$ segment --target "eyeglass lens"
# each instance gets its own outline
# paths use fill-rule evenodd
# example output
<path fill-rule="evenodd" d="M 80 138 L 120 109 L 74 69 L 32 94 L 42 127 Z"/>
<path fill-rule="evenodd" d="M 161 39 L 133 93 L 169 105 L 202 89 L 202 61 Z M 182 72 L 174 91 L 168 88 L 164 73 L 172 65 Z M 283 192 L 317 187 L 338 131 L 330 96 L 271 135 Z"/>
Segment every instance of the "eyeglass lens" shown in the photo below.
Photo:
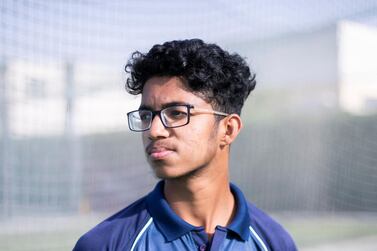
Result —
<path fill-rule="evenodd" d="M 141 110 L 135 111 L 130 113 L 128 117 L 129 121 L 130 129 L 136 131 L 141 131 L 149 129 L 155 113 L 160 113 L 160 117 L 162 122 L 164 126 L 169 128 L 182 126 L 188 123 L 189 119 L 189 107 L 182 105 L 180 106 L 174 106 L 168 107 L 164 109 L 159 112 L 153 112 L 149 110 Z"/>

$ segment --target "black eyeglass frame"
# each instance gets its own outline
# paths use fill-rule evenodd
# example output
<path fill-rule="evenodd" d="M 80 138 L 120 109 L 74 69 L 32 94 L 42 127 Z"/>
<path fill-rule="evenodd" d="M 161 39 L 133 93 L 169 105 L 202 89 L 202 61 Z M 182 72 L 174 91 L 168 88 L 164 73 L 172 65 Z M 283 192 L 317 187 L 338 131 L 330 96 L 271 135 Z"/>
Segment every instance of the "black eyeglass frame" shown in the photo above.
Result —
<path fill-rule="evenodd" d="M 228 116 L 229 114 L 217 111 L 207 109 L 197 108 L 190 104 L 178 104 L 176 105 L 172 105 L 164 108 L 160 110 L 154 111 L 149 110 L 145 109 L 131 111 L 127 113 L 128 123 L 129 129 L 132 131 L 137 132 L 141 132 L 146 131 L 150 129 L 154 118 L 157 114 L 159 116 L 160 120 L 166 129 L 167 128 L 176 128 L 184 126 L 190 123 L 191 111 L 191 109 L 194 109 L 200 112 L 203 112 L 221 116 Z M 177 107 L 182 106 L 187 108 L 187 122 L 181 125 L 175 126 L 170 126 L 166 125 L 163 119 L 162 120 L 161 112 L 165 110 L 166 109 L 173 107 Z M 130 114 L 141 111 L 141 110 L 148 111 L 152 113 L 152 117 L 150 121 L 149 126 L 145 129 L 141 130 L 137 130 L 133 129 L 132 128 L 130 121 Z"/>

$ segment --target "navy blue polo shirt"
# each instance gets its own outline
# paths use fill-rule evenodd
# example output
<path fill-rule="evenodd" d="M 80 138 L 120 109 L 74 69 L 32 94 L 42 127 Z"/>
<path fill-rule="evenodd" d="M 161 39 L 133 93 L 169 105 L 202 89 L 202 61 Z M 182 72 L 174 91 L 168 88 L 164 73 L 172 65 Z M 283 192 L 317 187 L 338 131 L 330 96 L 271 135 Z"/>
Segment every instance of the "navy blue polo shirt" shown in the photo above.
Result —
<path fill-rule="evenodd" d="M 231 223 L 227 226 L 217 226 L 210 242 L 203 227 L 196 227 L 184 221 L 172 210 L 163 195 L 164 182 L 160 181 L 152 192 L 101 223 L 80 238 L 73 250 L 78 251 L 97 251 L 122 250 L 126 251 L 147 250 L 199 250 L 204 251 L 233 250 L 268 251 L 283 250 L 296 251 L 295 244 L 287 232 L 277 223 L 267 215 L 246 201 L 241 191 L 235 185 L 229 184 L 236 201 L 236 213 Z"/>

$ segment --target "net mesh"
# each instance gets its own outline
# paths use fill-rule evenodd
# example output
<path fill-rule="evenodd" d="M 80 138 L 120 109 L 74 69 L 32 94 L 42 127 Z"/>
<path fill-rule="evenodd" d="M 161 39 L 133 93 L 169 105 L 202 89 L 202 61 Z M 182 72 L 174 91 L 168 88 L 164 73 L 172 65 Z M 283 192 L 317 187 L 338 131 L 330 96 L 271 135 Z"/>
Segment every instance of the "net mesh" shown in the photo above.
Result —
<path fill-rule="evenodd" d="M 339 21 L 344 20 L 360 23 L 368 28 L 373 37 L 377 37 L 377 1 L 371 1 L 279 1 L 164 1 L 157 4 L 144 1 L 16 1 L 5 0 L 0 2 L 0 241 L 0 249 L 9 250 L 18 237 L 9 237 L 11 233 L 28 232 L 24 250 L 67 250 L 85 228 L 99 219 L 90 220 L 93 215 L 114 212 L 148 192 L 156 182 L 145 160 L 139 135 L 132 134 L 127 130 L 126 112 L 137 108 L 139 99 L 127 95 L 124 89 L 125 75 L 123 68 L 131 52 L 135 50 L 145 51 L 153 45 L 167 40 L 199 37 L 209 42 L 214 42 L 245 57 L 257 74 L 257 88 L 246 103 L 242 116 L 246 125 L 231 150 L 231 177 L 242 189 L 249 199 L 265 210 L 279 215 L 284 212 L 316 215 L 355 212 L 364 214 L 377 213 L 377 119 L 376 62 L 363 60 L 364 68 L 356 72 L 341 67 Z M 340 104 L 341 79 L 348 74 L 361 82 L 353 85 L 370 90 L 365 94 L 360 94 L 357 112 L 348 110 Z M 66 239 L 53 242 L 46 246 L 33 244 L 31 232 L 44 232 L 43 238 L 69 227 L 64 222 L 73 222 Z M 44 219 L 53 219 L 59 224 L 41 223 Z M 370 48 L 368 53 L 376 56 L 376 48 Z M 351 48 L 356 51 L 362 46 Z"/>

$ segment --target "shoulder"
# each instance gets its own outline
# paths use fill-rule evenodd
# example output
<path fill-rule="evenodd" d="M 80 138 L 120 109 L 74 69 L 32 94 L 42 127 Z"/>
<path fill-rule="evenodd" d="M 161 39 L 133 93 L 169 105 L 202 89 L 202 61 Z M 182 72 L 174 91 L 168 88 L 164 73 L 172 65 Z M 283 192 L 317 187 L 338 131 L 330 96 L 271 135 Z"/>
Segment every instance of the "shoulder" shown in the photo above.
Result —
<path fill-rule="evenodd" d="M 275 251 L 277 250 L 282 251 L 296 251 L 297 249 L 295 244 L 292 238 L 288 232 L 276 221 L 274 219 L 251 203 L 248 203 L 251 225 L 261 236 L 260 237 L 270 246 L 270 250 Z"/>
<path fill-rule="evenodd" d="M 126 250 L 139 231 L 148 220 L 150 216 L 146 208 L 146 199 L 143 197 L 117 213 L 100 223 L 81 237 L 77 242 L 73 250 L 74 251 L 95 251 Z"/>

